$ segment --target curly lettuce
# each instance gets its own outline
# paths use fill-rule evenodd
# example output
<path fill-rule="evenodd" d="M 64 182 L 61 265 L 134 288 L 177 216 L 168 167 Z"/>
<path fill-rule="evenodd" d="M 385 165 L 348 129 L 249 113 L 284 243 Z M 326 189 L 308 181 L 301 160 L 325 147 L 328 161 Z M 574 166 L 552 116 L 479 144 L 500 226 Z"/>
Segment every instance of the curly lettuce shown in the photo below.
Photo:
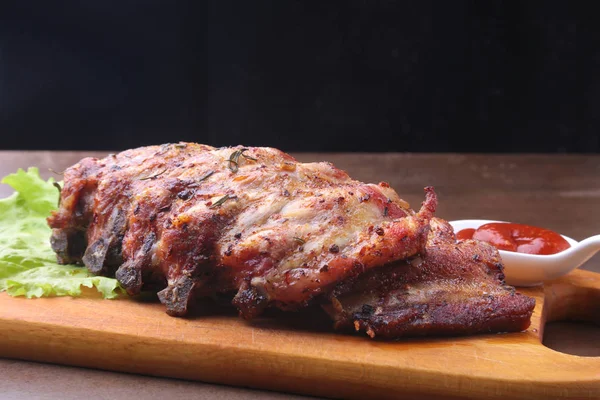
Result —
<path fill-rule="evenodd" d="M 94 288 L 105 298 L 114 298 L 125 292 L 115 279 L 91 275 L 86 269 L 75 265 L 59 265 L 49 243 L 51 231 L 45 220 L 56 207 L 59 199 L 59 190 L 51 177 L 47 182 L 41 178 L 37 168 L 30 168 L 26 171 L 20 169 L 15 173 L 4 177 L 1 182 L 9 185 L 16 191 L 10 196 L 0 200 L 0 292 L 4 291 L 13 296 L 24 296 L 28 298 L 46 296 L 81 296 L 83 287 Z"/>

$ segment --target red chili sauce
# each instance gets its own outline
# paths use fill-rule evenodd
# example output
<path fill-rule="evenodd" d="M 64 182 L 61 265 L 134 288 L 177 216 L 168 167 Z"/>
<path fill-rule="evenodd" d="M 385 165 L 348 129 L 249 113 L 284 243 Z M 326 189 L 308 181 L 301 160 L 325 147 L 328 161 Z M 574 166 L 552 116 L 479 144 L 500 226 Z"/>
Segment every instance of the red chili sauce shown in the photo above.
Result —
<path fill-rule="evenodd" d="M 557 233 L 547 229 L 526 225 L 510 223 L 489 223 L 483 225 L 476 229 L 470 228 L 459 231 L 456 235 L 458 240 L 474 239 L 488 242 L 500 250 L 504 250 L 522 253 L 544 255 L 556 254 L 567 249 L 571 246 L 562 236 Z"/>

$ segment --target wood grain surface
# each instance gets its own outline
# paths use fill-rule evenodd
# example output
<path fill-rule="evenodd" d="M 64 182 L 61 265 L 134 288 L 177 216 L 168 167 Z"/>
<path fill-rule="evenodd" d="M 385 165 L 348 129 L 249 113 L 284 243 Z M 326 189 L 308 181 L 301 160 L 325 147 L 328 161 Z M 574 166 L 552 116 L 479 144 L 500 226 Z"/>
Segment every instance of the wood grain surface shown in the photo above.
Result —
<path fill-rule="evenodd" d="M 248 323 L 223 310 L 214 310 L 186 319 L 168 317 L 159 303 L 147 303 L 126 299 L 109 301 L 95 298 L 48 298 L 31 300 L 0 295 L 0 356 L 153 375 L 206 381 L 315 395 L 357 399 L 372 398 L 394 398 L 400 395 L 418 395 L 422 398 L 448 398 L 467 397 L 485 399 L 593 398 L 600 395 L 600 359 L 562 354 L 542 346 L 541 339 L 545 320 L 572 318 L 600 322 L 600 274 L 584 271 L 576 271 L 568 276 L 540 288 L 521 290 L 536 298 L 537 303 L 530 328 L 526 332 L 453 338 L 410 339 L 394 342 L 371 340 L 359 335 L 333 333 L 318 315 L 318 309 L 299 314 L 279 313 Z"/>
<path fill-rule="evenodd" d="M 542 315 L 539 300 L 532 328 L 525 333 L 452 339 L 408 340 L 395 343 L 372 342 L 361 337 L 331 333 L 326 322 L 287 317 L 263 320 L 250 327 L 227 313 L 184 320 L 165 319 L 159 305 L 104 301 L 99 308 L 97 299 L 48 299 L 29 301 L 1 295 L 0 354 L 6 356 L 194 379 L 336 397 L 359 398 L 383 389 L 382 395 L 416 394 L 442 395 L 452 398 L 533 398 L 537 396 L 599 397 L 600 364 L 598 358 L 574 356 L 553 351 L 540 344 L 541 320 L 562 321 L 575 318 L 598 322 L 600 298 L 597 290 L 586 286 L 598 277 L 578 271 L 569 277 L 576 285 L 562 281 L 546 286 L 546 314 Z M 600 156 L 563 155 L 391 154 L 297 154 L 300 161 L 329 160 L 357 179 L 370 182 L 387 181 L 415 207 L 423 200 L 423 186 L 434 185 L 440 198 L 439 216 L 446 219 L 480 218 L 505 220 L 547 227 L 579 240 L 600 232 Z M 58 152 L 0 152 L 0 176 L 15 171 L 18 167 L 39 166 L 44 177 L 52 175 L 48 168 L 59 171 L 87 155 L 102 156 L 106 153 Z M 577 344 L 583 355 L 597 354 L 597 329 L 583 324 L 577 331 L 588 331 L 588 343 Z M 596 255 L 581 268 L 600 272 L 600 257 Z M 576 346 L 555 343 L 555 347 L 567 352 Z M 547 325 L 545 343 L 551 331 L 568 332 Z M 9 188 L 0 184 L 0 197 L 9 194 Z M 0 374 L 14 367 L 0 363 Z M 188 327 L 191 337 L 175 334 Z M 294 361 L 286 360 L 285 354 L 296 354 Z M 407 366 L 401 375 L 396 374 L 401 364 Z M 102 330 L 90 323 L 101 321 Z M 135 330 L 127 330 L 135 320 Z M 428 365 L 426 374 L 420 365 Z"/>

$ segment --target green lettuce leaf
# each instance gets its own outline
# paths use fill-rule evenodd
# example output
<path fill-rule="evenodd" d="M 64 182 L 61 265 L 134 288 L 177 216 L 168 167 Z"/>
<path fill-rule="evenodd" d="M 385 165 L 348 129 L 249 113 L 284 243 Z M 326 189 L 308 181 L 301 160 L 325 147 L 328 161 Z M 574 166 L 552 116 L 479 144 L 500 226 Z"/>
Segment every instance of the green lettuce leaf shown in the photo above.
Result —
<path fill-rule="evenodd" d="M 83 267 L 72 265 L 59 265 L 49 243 L 51 231 L 46 222 L 46 218 L 57 207 L 59 192 L 51 177 L 47 182 L 40 178 L 38 168 L 29 168 L 26 172 L 20 168 L 16 173 L 6 176 L 1 182 L 9 185 L 16 191 L 10 196 L 0 200 L 0 292 L 4 291 L 13 296 L 39 297 L 44 296 L 79 296 L 82 292 L 82 287 L 95 288 L 105 298 L 114 298 L 124 292 L 116 280 L 92 275 Z"/>

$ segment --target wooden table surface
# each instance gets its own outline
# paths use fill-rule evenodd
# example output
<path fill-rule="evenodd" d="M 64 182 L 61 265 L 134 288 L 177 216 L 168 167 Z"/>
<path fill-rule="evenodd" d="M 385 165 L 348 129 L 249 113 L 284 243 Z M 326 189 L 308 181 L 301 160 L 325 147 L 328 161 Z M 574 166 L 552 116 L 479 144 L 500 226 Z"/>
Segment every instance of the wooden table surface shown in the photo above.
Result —
<path fill-rule="evenodd" d="M 330 161 L 356 179 L 368 182 L 386 181 L 406 200 L 416 208 L 423 199 L 423 186 L 434 186 L 439 197 L 438 216 L 448 220 L 477 218 L 510 221 L 546 227 L 578 240 L 600 233 L 600 155 L 495 155 L 473 154 L 359 154 L 305 153 L 294 155 L 301 161 Z M 225 399 L 278 398 L 295 398 L 300 396 L 170 379 L 166 379 L 13 360 L 0 359 L 0 398 L 60 398 L 67 399 L 85 396 L 96 398 L 174 398 L 183 397 Z M 544 343 L 557 350 L 584 356 L 600 356 L 600 328 L 585 324 L 557 322 L 546 326 Z M 44 178 L 52 175 L 48 168 L 59 171 L 87 156 L 104 156 L 108 152 L 50 152 L 0 151 L 0 177 L 20 169 L 38 165 Z M 600 272 L 600 255 L 596 255 L 581 268 Z M 0 198 L 7 195 L 12 191 L 5 185 L 0 185 Z"/>

